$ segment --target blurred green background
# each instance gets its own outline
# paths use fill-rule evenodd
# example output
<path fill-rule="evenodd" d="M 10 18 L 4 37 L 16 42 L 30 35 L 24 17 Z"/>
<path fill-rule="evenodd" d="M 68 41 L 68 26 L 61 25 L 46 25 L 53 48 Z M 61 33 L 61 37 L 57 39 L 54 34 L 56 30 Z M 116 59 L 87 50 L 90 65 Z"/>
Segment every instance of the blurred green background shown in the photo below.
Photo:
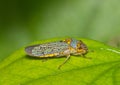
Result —
<path fill-rule="evenodd" d="M 29 44 L 30 43 L 38 40 L 42 40 L 46 39 L 64 37 L 79 37 L 92 39 L 100 41 L 113 46 L 118 47 L 120 46 L 120 0 L 0 0 L 0 61 L 1 61 L 6 57 L 16 50 L 20 48 Z"/>

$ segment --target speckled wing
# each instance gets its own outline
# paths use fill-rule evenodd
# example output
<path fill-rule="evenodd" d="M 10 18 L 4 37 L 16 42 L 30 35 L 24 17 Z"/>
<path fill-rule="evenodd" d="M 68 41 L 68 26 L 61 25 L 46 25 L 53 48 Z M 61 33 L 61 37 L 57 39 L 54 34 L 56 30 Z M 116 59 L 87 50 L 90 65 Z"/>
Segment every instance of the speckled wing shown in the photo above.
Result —
<path fill-rule="evenodd" d="M 58 54 L 55 56 L 59 56 L 59 54 L 67 50 L 68 48 L 69 50 L 69 46 L 66 42 L 60 41 L 58 42 L 54 42 L 42 44 L 37 45 L 29 46 L 25 48 L 26 53 L 31 56 L 41 57 L 45 57 L 44 56 L 46 57 L 50 57 L 47 55 Z"/>

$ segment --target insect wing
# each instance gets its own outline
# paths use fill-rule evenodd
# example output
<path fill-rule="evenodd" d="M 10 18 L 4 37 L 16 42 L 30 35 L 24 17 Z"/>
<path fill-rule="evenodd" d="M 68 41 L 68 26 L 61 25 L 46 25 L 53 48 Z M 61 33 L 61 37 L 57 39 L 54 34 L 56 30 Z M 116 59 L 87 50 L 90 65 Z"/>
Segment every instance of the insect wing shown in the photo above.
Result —
<path fill-rule="evenodd" d="M 25 51 L 26 51 L 28 55 L 33 56 L 40 57 L 44 56 L 42 57 L 47 56 L 49 57 L 49 55 L 53 55 L 53 57 L 55 53 L 56 55 L 55 56 L 57 56 L 58 55 L 59 57 L 59 54 L 63 52 L 69 48 L 69 45 L 67 43 L 63 42 L 59 42 L 61 41 L 57 42 L 54 42 L 42 44 L 30 46 L 26 47 Z"/>

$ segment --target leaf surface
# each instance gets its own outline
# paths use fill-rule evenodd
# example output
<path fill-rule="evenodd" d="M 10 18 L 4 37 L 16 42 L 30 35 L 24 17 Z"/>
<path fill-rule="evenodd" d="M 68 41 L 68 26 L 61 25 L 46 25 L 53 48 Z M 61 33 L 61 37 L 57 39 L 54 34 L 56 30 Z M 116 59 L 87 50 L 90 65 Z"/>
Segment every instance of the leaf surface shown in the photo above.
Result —
<path fill-rule="evenodd" d="M 70 60 L 65 64 L 64 64 L 60 70 L 59 71 L 58 67 L 65 59 L 65 57 L 61 58 L 52 58 L 46 60 L 48 61 L 42 62 L 44 60 L 39 58 L 34 58 L 26 55 L 26 54 L 23 47 L 19 50 L 18 50 L 10 56 L 9 56 L 1 62 L 0 63 L 0 85 L 120 85 L 120 50 L 108 46 L 104 44 L 93 40 L 85 39 L 79 39 L 81 40 L 88 46 L 89 52 L 85 56 L 89 58 L 84 58 L 80 56 L 71 56 Z M 53 39 L 51 40 L 38 41 L 31 44 L 39 44 L 47 42 L 51 42 L 56 41 L 61 39 Z"/>

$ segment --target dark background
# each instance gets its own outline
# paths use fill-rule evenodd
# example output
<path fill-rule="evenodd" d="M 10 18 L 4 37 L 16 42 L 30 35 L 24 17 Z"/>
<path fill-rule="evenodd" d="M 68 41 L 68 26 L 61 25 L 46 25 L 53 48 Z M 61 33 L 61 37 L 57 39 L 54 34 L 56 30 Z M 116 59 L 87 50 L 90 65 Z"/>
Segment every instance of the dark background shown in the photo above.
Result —
<path fill-rule="evenodd" d="M 79 37 L 92 39 L 100 41 L 118 48 L 120 47 L 120 0 L 0 0 L 0 61 L 2 60 L 16 50 L 22 47 L 27 45 L 32 42 L 39 40 L 50 39 L 50 38 L 69 37 Z"/>

